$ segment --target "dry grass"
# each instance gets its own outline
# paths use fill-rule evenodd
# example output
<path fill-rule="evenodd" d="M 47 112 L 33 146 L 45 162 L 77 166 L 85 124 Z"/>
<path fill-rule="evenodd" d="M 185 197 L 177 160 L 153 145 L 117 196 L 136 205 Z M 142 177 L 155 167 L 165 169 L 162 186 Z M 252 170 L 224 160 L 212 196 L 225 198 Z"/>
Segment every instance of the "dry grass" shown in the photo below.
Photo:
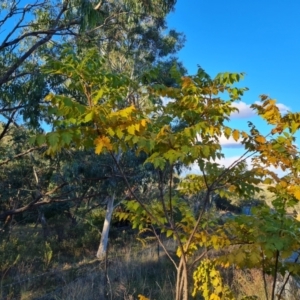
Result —
<path fill-rule="evenodd" d="M 265 288 L 264 279 L 261 270 L 255 269 L 251 269 L 243 270 L 237 269 L 233 271 L 231 288 L 235 293 L 238 300 L 243 299 L 243 297 L 253 297 L 250 299 L 265 300 L 270 299 L 271 295 L 273 280 L 272 276 L 265 275 L 268 297 L 267 299 Z M 282 300 L 300 300 L 300 295 L 299 284 L 296 283 L 298 282 L 291 277 L 282 294 Z M 277 296 L 279 292 L 285 279 L 281 275 L 277 275 L 279 276 L 275 292 Z"/>
<path fill-rule="evenodd" d="M 161 300 L 174 300 L 174 285 L 175 275 L 167 258 L 161 253 L 157 256 L 157 250 L 156 246 L 152 246 L 146 249 L 139 251 L 135 251 L 130 245 L 119 251 L 111 251 L 108 260 L 106 273 L 104 263 L 92 266 L 88 271 L 84 270 L 81 275 L 73 281 L 64 284 L 52 292 L 45 295 L 39 298 L 41 300 L 48 300 L 52 299 L 59 300 L 91 300 L 96 299 L 133 300 L 138 299 L 139 294 L 145 295 L 151 299 Z"/>
<path fill-rule="evenodd" d="M 174 299 L 173 288 L 175 277 L 174 269 L 167 258 L 162 252 L 158 253 L 156 242 L 143 250 L 141 244 L 135 240 L 134 235 L 117 237 L 112 240 L 106 265 L 95 259 L 95 252 L 84 251 L 69 241 L 63 241 L 59 246 L 70 251 L 70 256 L 66 261 L 67 255 L 61 252 L 58 244 L 53 246 L 53 258 L 47 270 L 43 265 L 43 242 L 39 235 L 33 234 L 29 229 L 27 238 L 22 239 L 22 248 L 19 247 L 20 241 L 15 245 L 8 243 L 9 247 L 2 250 L 3 259 L 12 261 L 17 252 L 27 260 L 20 260 L 5 270 L 2 270 L 0 288 L 0 298 L 8 300 L 18 299 L 27 300 L 50 300 L 76 299 L 80 300 L 99 299 L 137 299 L 140 293 L 156 300 L 162 299 L 169 300 Z M 169 242 L 168 249 L 174 248 L 173 244 Z M 79 251 L 82 255 L 72 255 Z"/>
<path fill-rule="evenodd" d="M 142 294 L 152 299 L 174 299 L 174 295 L 172 291 L 174 291 L 175 272 L 173 267 L 164 253 L 157 253 L 157 247 L 156 245 L 142 251 L 136 252 L 130 250 L 124 254 L 123 259 L 118 259 L 120 257 L 112 258 L 108 273 L 111 284 L 111 290 L 114 296 L 113 299 L 137 299 L 138 294 Z"/>
<path fill-rule="evenodd" d="M 52 243 L 53 257 L 48 269 L 44 267 L 43 256 L 43 239 L 30 227 L 26 238 L 25 228 L 22 228 L 22 240 L 14 245 L 13 237 L 7 248 L 0 250 L 3 259 L 13 262 L 18 250 L 22 258 L 6 269 L 2 269 L 4 260 L 0 261 L 1 271 L 0 298 L 7 300 L 90 300 L 96 299 L 121 300 L 137 300 L 139 294 L 145 295 L 152 300 L 173 300 L 175 297 L 174 293 L 176 276 L 174 267 L 155 242 L 146 248 L 142 248 L 140 243 L 136 241 L 134 234 L 121 233 L 112 237 L 107 264 L 101 263 L 95 259 L 95 251 L 87 251 L 87 249 L 96 249 L 96 247 L 79 246 L 71 239 L 63 241 L 60 245 Z M 234 292 L 238 300 L 245 296 L 256 296 L 256 299 L 262 300 L 266 299 L 262 274 L 260 270 L 233 270 L 229 268 L 223 272 L 224 279 Z M 285 300 L 293 300 L 300 299 L 297 285 L 293 282 L 287 287 L 290 292 L 289 297 L 285 296 Z M 175 244 L 170 239 L 167 243 L 167 248 L 174 254 Z M 268 293 L 270 293 L 272 278 L 267 276 Z M 18 229 L 17 236 L 21 233 Z M 95 240 L 97 245 L 99 240 Z"/>
<path fill-rule="evenodd" d="M 257 269 L 244 270 L 237 269 L 233 271 L 232 288 L 236 295 L 237 295 L 237 299 L 241 299 L 246 296 L 251 297 L 257 297 L 253 299 L 266 300 L 266 295 L 264 281 L 262 271 Z M 266 280 L 268 295 L 271 295 L 272 277 L 270 276 L 266 276 Z"/>

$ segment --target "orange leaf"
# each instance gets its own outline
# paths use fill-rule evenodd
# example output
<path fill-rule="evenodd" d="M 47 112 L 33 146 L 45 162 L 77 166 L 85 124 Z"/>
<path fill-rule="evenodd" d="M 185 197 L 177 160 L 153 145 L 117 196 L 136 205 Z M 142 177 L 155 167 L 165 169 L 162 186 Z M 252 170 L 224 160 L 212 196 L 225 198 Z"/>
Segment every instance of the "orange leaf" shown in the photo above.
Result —
<path fill-rule="evenodd" d="M 262 143 L 262 144 L 266 142 L 266 141 L 265 137 L 264 137 L 260 135 L 255 138 L 255 139 L 258 143 Z"/>
<path fill-rule="evenodd" d="M 189 87 L 192 83 L 192 82 L 191 78 L 187 77 L 182 77 L 182 87 L 185 88 Z"/>
<path fill-rule="evenodd" d="M 146 119 L 143 119 L 141 120 L 141 124 L 144 128 L 146 126 L 147 120 Z"/>
<path fill-rule="evenodd" d="M 248 138 L 248 134 L 246 132 L 242 131 L 242 134 L 243 138 Z"/>

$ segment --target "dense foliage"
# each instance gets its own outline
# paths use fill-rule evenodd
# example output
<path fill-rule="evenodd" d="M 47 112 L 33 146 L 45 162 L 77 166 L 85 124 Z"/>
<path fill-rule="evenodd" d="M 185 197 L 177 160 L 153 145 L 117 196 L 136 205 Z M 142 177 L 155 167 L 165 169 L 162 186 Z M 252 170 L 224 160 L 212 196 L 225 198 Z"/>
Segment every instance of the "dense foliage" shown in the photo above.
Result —
<path fill-rule="evenodd" d="M 0 42 L 0 112 L 1 116 L 0 137 L 0 226 L 1 283 L 19 261 L 21 255 L 27 261 L 21 234 L 14 235 L 13 231 L 31 228 L 33 237 L 39 223 L 42 227 L 42 235 L 36 249 L 36 265 L 49 270 L 54 252 L 75 255 L 66 244 L 68 240 L 74 240 L 76 247 L 97 252 L 97 259 L 107 261 L 108 254 L 108 238 L 111 222 L 130 225 L 135 231 L 125 227 L 128 233 L 136 232 L 143 246 L 155 239 L 176 272 L 174 295 L 176 300 L 200 296 L 206 299 L 237 299 L 238 295 L 224 279 L 223 274 L 230 267 L 234 269 L 260 270 L 263 276 L 266 299 L 281 299 L 290 278 L 296 278 L 299 272 L 298 255 L 300 236 L 297 204 L 300 199 L 299 171 L 300 163 L 295 136 L 300 126 L 300 114 L 289 112 L 282 115 L 274 100 L 262 94 L 260 103 L 252 104 L 253 110 L 269 125 L 270 131 L 266 136 L 251 122 L 246 132 L 230 126 L 230 116 L 237 110 L 234 104 L 239 101 L 247 90 L 238 84 L 244 78 L 244 73 L 222 73 L 212 78 L 200 67 L 196 75 L 187 75 L 184 67 L 174 56 L 184 43 L 184 36 L 174 30 L 167 31 L 165 19 L 167 13 L 174 8 L 174 1 L 94 1 L 68 0 L 62 1 L 46 0 L 22 7 L 22 1 L 3 1 L 0 12 L 0 28 L 7 30 Z M 244 154 L 227 168 L 218 163 L 225 157 L 221 142 L 222 136 L 233 139 L 244 146 Z M 253 200 L 263 188 L 269 191 L 270 198 L 253 208 L 250 215 L 243 215 L 240 208 L 230 203 L 229 199 Z M 200 174 L 186 174 L 187 167 L 199 166 Z M 216 208 L 235 212 L 229 217 L 222 217 Z M 167 247 L 171 239 L 175 244 L 175 253 Z M 280 176 L 274 170 L 281 169 L 286 175 Z M 6 296 L 10 293 L 1 288 L 1 294 Z M 253 299 L 254 295 L 244 295 L 244 299 Z M 267 276 L 272 279 L 268 288 Z M 10 27 L 11 20 L 15 21 L 14 27 Z M 251 166 L 245 162 L 251 158 Z M 280 275 L 284 280 L 279 284 Z"/>

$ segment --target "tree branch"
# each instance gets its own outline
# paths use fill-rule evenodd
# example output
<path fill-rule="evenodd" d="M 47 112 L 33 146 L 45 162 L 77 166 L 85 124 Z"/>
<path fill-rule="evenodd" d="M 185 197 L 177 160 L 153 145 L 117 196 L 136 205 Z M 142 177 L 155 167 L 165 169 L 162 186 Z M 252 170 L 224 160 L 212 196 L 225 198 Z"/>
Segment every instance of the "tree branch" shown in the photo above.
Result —
<path fill-rule="evenodd" d="M 5 135 L 8 130 L 8 129 L 10 125 L 13 121 L 15 115 L 17 111 L 18 110 L 14 110 L 8 120 L 8 121 L 4 127 L 4 128 L 1 133 L 0 136 L 0 142 Z M 22 102 L 20 101 L 18 105 Z"/>
<path fill-rule="evenodd" d="M 39 193 L 35 198 L 35 199 L 28 204 L 24 206 L 19 208 L 6 211 L 0 214 L 0 220 L 4 220 L 7 216 L 12 215 L 16 215 L 35 208 L 40 206 L 45 205 L 52 203 L 60 203 L 81 200 L 98 196 L 102 194 L 103 193 L 98 193 L 80 197 L 69 198 L 63 199 L 59 199 L 59 197 L 51 198 L 50 195 L 53 194 L 63 187 L 69 184 L 65 182 L 60 185 L 56 187 L 44 194 Z"/>
<path fill-rule="evenodd" d="M 66 25 L 62 26 L 58 26 L 58 24 L 63 14 L 67 9 L 67 5 L 69 1 L 70 0 L 64 0 L 64 4 L 55 21 L 54 22 L 54 26 L 48 30 L 45 37 L 41 39 L 35 44 L 16 61 L 4 74 L 0 79 L 0 86 L 5 83 L 9 81 L 10 81 L 10 77 L 21 64 L 36 50 L 41 46 L 49 41 L 55 33 L 56 32 L 66 28 Z M 71 21 L 67 26 L 74 25 Z"/>
<path fill-rule="evenodd" d="M 23 108 L 27 105 L 20 105 L 10 108 L 4 108 L 0 109 L 0 114 L 4 112 L 8 112 L 20 109 L 21 108 Z"/>
<path fill-rule="evenodd" d="M 20 25 L 23 21 L 25 17 L 26 13 L 29 10 L 26 8 L 24 8 L 22 12 L 22 16 L 21 17 L 17 23 L 14 27 L 6 37 L 3 42 L 1 46 L 0 47 L 0 52 L 3 48 L 3 44 L 5 48 L 5 45 L 8 40 L 14 33 L 19 27 Z"/>
<path fill-rule="evenodd" d="M 14 156 L 13 157 L 0 162 L 0 166 L 1 166 L 9 162 L 14 159 L 21 157 L 35 150 L 40 149 L 46 146 L 47 145 L 41 145 L 43 146 L 33 147 L 32 148 L 25 150 L 27 151 L 25 151 Z"/>

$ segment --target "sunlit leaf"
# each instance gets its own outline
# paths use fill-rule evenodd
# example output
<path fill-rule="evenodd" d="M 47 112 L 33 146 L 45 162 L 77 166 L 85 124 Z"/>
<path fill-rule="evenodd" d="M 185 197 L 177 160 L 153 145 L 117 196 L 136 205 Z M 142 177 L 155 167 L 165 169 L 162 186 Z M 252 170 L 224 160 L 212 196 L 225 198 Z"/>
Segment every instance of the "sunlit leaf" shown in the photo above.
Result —
<path fill-rule="evenodd" d="M 234 131 L 233 129 L 232 136 L 235 141 L 238 141 L 240 136 L 240 132 L 239 131 L 235 129 Z"/>
<path fill-rule="evenodd" d="M 106 148 L 108 150 L 112 150 L 112 146 L 111 142 L 109 138 L 105 136 L 103 136 L 95 139 L 94 143 L 96 146 L 95 152 L 96 154 L 100 154 L 102 152 L 103 148 Z"/>
<path fill-rule="evenodd" d="M 266 143 L 266 140 L 264 136 L 260 135 L 256 137 L 255 140 L 259 143 L 263 144 Z"/>

